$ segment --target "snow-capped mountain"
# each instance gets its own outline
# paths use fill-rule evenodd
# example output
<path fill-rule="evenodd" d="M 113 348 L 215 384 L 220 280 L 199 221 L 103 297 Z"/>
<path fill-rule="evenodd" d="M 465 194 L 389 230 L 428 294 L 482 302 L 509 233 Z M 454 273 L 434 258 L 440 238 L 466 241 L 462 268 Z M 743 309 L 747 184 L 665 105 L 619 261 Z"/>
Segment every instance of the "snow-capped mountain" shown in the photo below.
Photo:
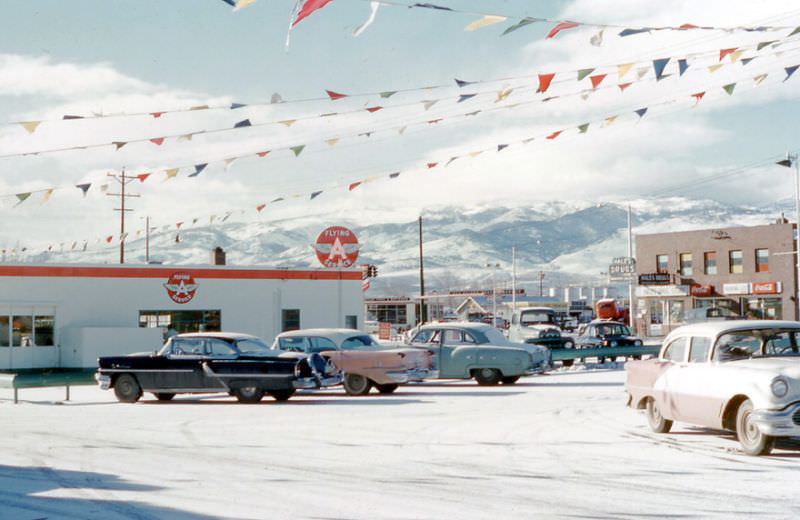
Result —
<path fill-rule="evenodd" d="M 423 248 L 426 283 L 431 289 L 489 286 L 492 273 L 487 264 L 502 266 L 494 272 L 498 285 L 510 279 L 512 247 L 516 249 L 517 274 L 521 286 L 538 284 L 538 272 L 544 272 L 549 286 L 598 282 L 614 256 L 627 256 L 627 207 L 622 205 L 555 202 L 510 207 L 438 208 L 423 213 Z M 219 246 L 226 250 L 229 265 L 260 265 L 302 268 L 319 267 L 312 245 L 320 231 L 329 225 L 344 225 L 357 233 L 361 248 L 358 262 L 378 265 L 379 277 L 373 280 L 369 295 L 409 294 L 416 290 L 419 265 L 418 220 L 400 212 L 365 209 L 357 217 L 315 216 L 267 223 L 227 221 L 223 223 L 153 233 L 150 240 L 150 257 L 166 264 L 208 264 L 213 247 Z M 764 208 L 733 207 L 716 202 L 670 198 L 635 201 L 631 202 L 634 234 L 768 223 L 791 209 L 787 204 L 776 203 Z M 118 248 L 110 247 L 35 254 L 22 258 L 25 262 L 94 263 L 115 263 L 118 259 Z M 139 238 L 126 244 L 126 262 L 144 263 L 144 238 Z"/>

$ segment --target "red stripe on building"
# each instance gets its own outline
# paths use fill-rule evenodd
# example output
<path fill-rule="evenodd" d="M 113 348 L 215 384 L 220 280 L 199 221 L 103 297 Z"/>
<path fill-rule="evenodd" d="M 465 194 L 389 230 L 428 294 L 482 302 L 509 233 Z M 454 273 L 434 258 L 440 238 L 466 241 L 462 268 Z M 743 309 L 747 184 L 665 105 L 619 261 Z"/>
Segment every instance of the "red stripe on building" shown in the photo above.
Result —
<path fill-rule="evenodd" d="M 190 273 L 194 278 L 209 279 L 263 279 L 288 280 L 361 280 L 361 274 L 359 270 L 348 271 L 326 270 L 252 269 L 210 268 L 192 268 L 180 266 L 164 267 L 134 267 L 56 266 L 42 266 L 0 265 L 0 277 L 72 277 L 95 278 L 168 278 L 176 272 L 183 272 Z"/>

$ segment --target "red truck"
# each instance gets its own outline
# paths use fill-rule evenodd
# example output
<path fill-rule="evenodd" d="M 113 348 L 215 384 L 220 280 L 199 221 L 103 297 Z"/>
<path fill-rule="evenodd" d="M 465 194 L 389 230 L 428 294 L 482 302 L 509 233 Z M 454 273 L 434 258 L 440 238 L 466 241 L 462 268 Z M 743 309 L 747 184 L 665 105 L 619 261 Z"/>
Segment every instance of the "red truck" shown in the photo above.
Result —
<path fill-rule="evenodd" d="M 615 321 L 623 323 L 628 323 L 629 319 L 629 308 L 621 305 L 616 302 L 617 301 L 611 298 L 598 300 L 595 307 L 597 319 Z"/>

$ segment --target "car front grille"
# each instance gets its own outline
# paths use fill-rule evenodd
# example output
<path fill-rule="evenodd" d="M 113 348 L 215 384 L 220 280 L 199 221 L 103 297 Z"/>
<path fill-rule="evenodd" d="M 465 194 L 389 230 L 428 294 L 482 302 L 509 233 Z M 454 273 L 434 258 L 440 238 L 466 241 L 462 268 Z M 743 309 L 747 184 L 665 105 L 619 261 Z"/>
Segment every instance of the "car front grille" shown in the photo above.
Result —
<path fill-rule="evenodd" d="M 797 410 L 796 410 L 792 416 L 792 420 L 795 425 L 800 425 L 800 408 Z"/>

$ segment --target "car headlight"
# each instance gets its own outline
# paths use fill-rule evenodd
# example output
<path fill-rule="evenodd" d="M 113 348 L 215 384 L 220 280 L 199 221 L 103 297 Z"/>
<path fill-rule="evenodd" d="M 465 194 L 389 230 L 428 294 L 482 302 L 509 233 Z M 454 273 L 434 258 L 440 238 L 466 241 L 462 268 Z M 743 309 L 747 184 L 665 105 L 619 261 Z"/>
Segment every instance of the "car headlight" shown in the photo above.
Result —
<path fill-rule="evenodd" d="M 617 345 L 617 341 L 611 341 L 610 344 L 611 347 L 616 347 Z"/>
<path fill-rule="evenodd" d="M 776 397 L 781 398 L 787 395 L 789 388 L 788 383 L 785 379 L 781 377 L 776 377 L 772 382 L 770 386 L 772 392 Z"/>
<path fill-rule="evenodd" d="M 642 345 L 642 341 L 637 339 L 637 340 L 634 341 L 634 346 L 639 347 L 643 346 Z"/>

